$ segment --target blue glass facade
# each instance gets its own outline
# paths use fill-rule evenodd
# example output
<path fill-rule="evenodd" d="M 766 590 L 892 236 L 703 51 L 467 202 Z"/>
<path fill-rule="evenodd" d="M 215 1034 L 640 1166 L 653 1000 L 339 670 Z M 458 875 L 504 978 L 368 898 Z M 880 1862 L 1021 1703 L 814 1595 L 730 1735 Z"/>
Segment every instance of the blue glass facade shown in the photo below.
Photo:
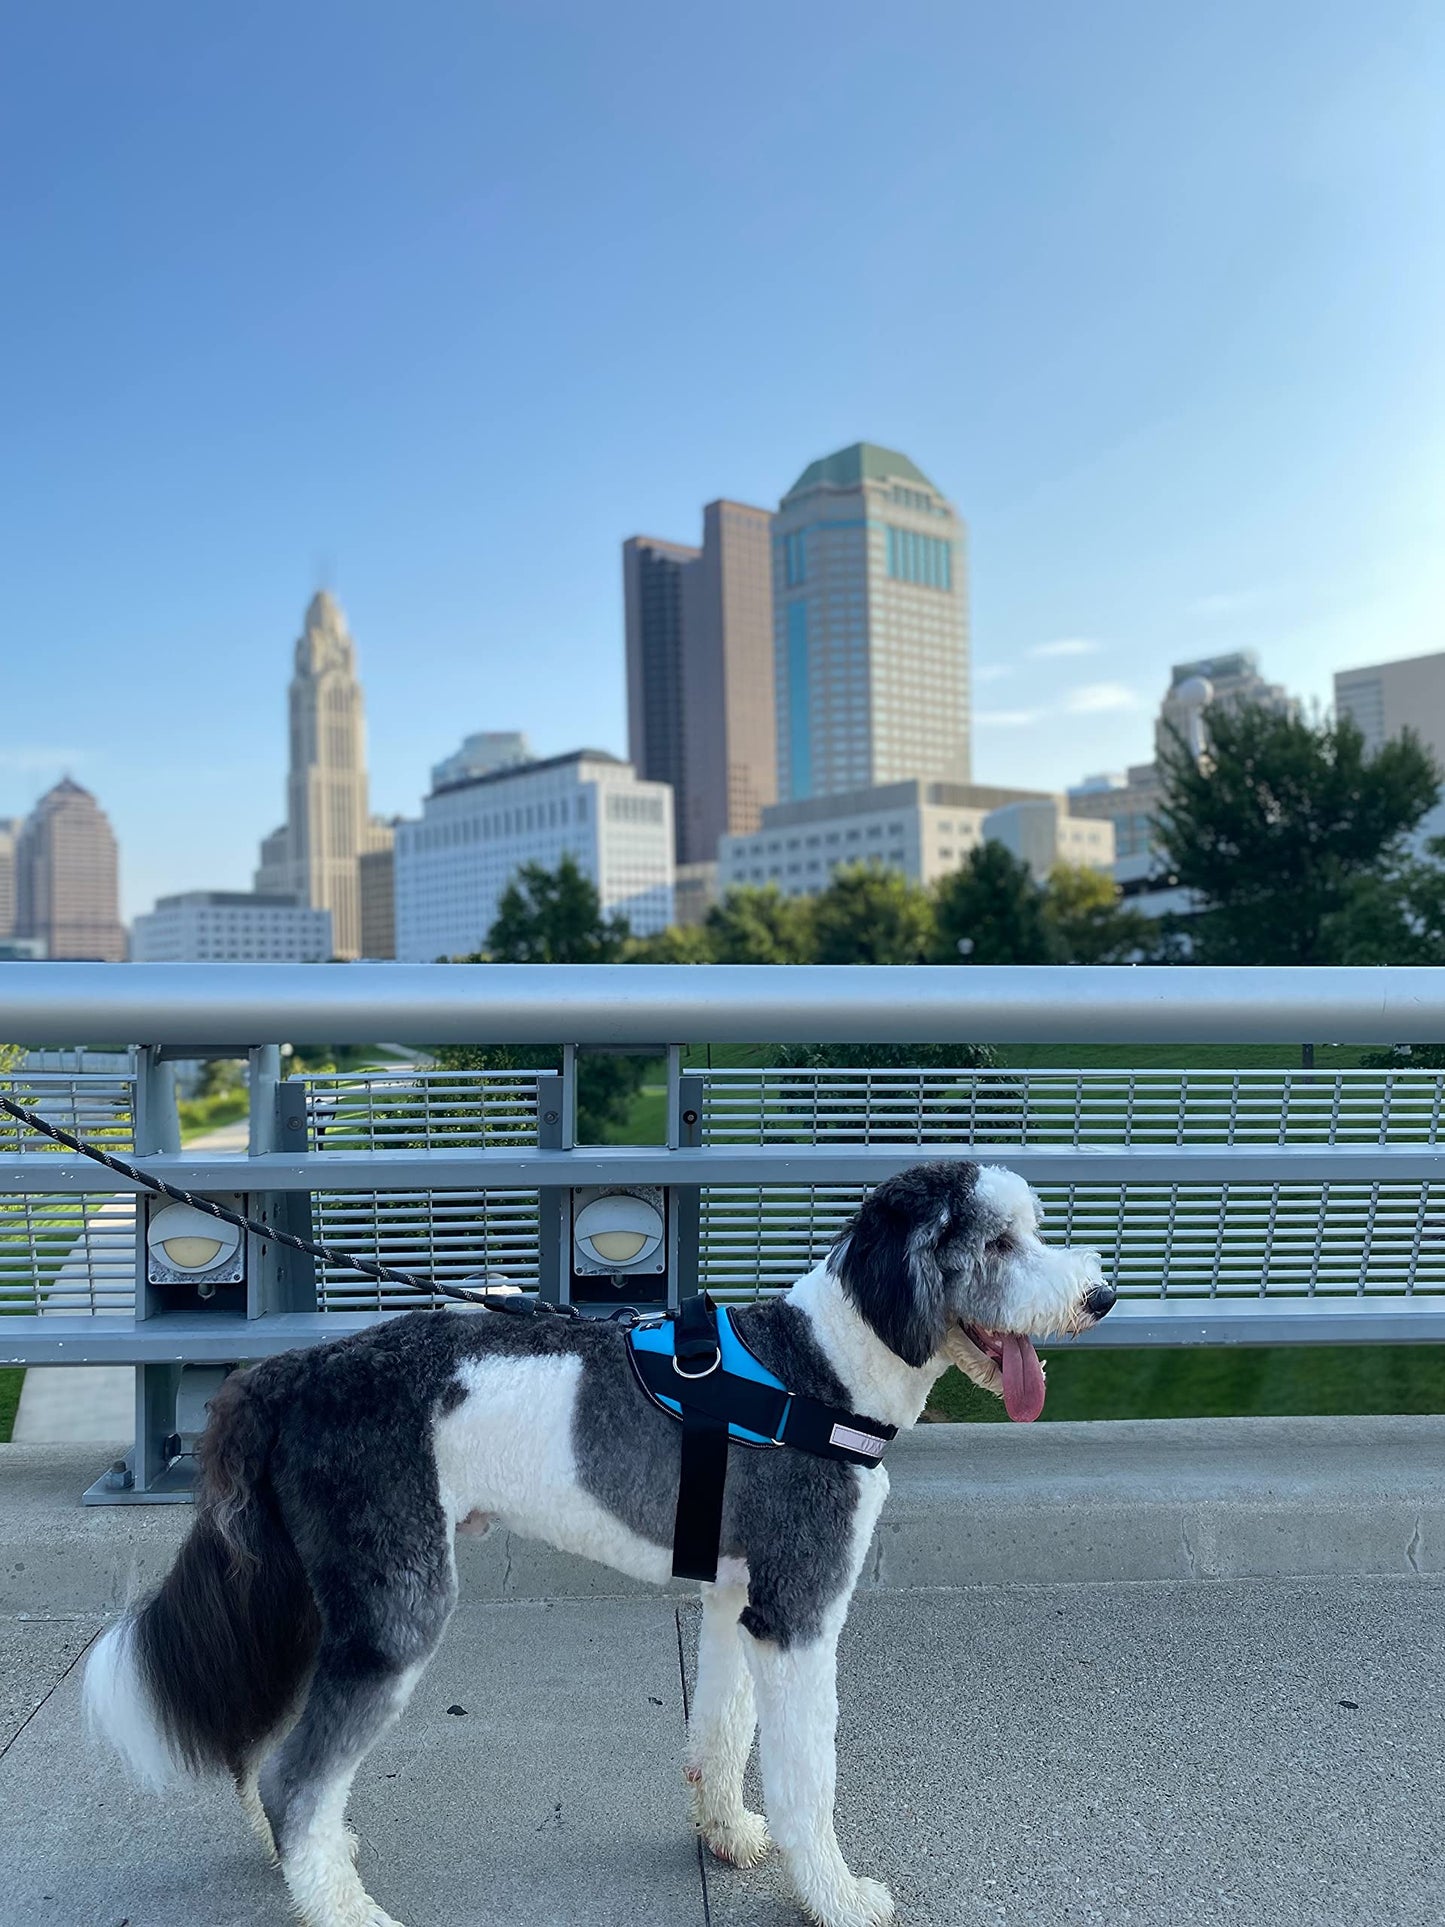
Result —
<path fill-rule="evenodd" d="M 887 572 L 890 577 L 922 586 L 948 591 L 952 589 L 952 564 L 951 545 L 948 541 L 891 525 L 885 525 L 887 542 Z"/>

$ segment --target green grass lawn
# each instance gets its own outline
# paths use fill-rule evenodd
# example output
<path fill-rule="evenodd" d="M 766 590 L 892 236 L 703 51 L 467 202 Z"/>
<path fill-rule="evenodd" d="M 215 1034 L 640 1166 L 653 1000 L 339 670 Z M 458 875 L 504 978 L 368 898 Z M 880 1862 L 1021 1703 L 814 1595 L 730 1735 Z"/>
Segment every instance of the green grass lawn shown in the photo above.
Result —
<path fill-rule="evenodd" d="M 238 1121 L 247 1115 L 249 1100 L 245 1090 L 220 1093 L 212 1097 L 192 1100 L 181 1100 L 177 1105 L 182 1142 Z"/>
<path fill-rule="evenodd" d="M 1042 1420 L 1439 1413 L 1445 1410 L 1445 1346 L 1301 1347 L 1101 1350 L 1051 1354 L 1048 1364 L 1048 1397 Z M 937 1385 L 928 1410 L 934 1419 L 1007 1422 L 1001 1402 L 952 1370 Z"/>
<path fill-rule="evenodd" d="M 8 1443 L 11 1439 L 24 1373 L 22 1368 L 0 1368 L 0 1443 Z"/>

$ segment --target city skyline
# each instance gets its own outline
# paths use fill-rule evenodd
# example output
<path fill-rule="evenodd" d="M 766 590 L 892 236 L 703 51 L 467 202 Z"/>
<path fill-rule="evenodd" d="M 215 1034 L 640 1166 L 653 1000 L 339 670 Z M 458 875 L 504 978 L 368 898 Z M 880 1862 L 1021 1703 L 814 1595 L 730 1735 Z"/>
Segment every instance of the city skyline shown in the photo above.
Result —
<path fill-rule="evenodd" d="M 1273 679 L 1327 702 L 1332 671 L 1439 648 L 1445 567 L 1436 506 L 1445 430 L 1445 254 L 1437 247 L 1445 20 L 1437 11 L 1317 5 L 1005 13 L 908 5 L 889 16 L 842 0 L 821 43 L 806 12 L 740 6 L 720 37 L 707 17 L 629 5 L 622 14 L 360 16 L 339 36 L 319 14 L 97 15 L 77 37 L 41 9 L 11 23 L 17 90 L 4 129 L 13 302 L 3 318 L 10 367 L 23 368 L 7 419 L 9 557 L 0 590 L 11 720 L 0 748 L 0 815 L 21 815 L 66 768 L 104 799 L 124 847 L 127 910 L 187 887 L 240 887 L 282 790 L 283 640 L 319 580 L 346 602 L 365 648 L 375 810 L 413 812 L 425 770 L 470 730 L 528 728 L 539 756 L 625 740 L 616 548 L 635 529 L 691 534 L 702 501 L 776 502 L 806 459 L 864 436 L 910 452 L 969 523 L 975 678 L 974 777 L 1040 787 L 1141 758 L 1169 663 L 1253 646 Z"/>
<path fill-rule="evenodd" d="M 136 917 L 155 907 L 161 898 L 220 888 L 245 892 L 262 887 L 281 887 L 264 869 L 266 846 L 281 834 L 280 830 L 260 839 L 264 867 L 257 870 L 253 854 L 248 856 L 242 844 L 216 849 L 208 875 L 188 875 L 178 889 L 158 890 L 149 903 L 128 900 L 125 885 L 125 839 L 116 831 L 121 881 L 120 898 L 121 920 L 128 928 Z M 1156 693 L 1139 706 L 1131 751 L 1109 763 L 1101 760 L 1062 772 L 1054 771 L 1035 784 L 1016 780 L 1006 768 L 1003 779 L 992 775 L 988 782 L 1018 789 L 1081 792 L 1088 779 L 1106 774 L 1122 777 L 1125 771 L 1152 758 L 1157 745 L 1159 708 L 1168 701 L 1175 664 L 1162 668 Z M 490 726 L 486 732 L 469 732 L 460 752 L 454 747 L 458 740 L 456 730 L 433 746 L 433 752 L 441 751 L 441 761 L 416 779 L 409 807 L 396 812 L 394 820 L 373 812 L 368 819 L 369 848 L 380 848 L 396 822 L 418 823 L 423 818 L 426 799 L 433 793 L 440 768 L 447 763 L 460 763 L 471 745 L 493 736 L 509 745 L 528 744 L 530 732 L 524 729 L 495 729 Z M 1435 666 L 1445 662 L 1445 649 L 1420 651 L 1403 658 L 1375 658 L 1330 671 L 1329 701 L 1323 707 L 1333 714 L 1340 684 L 1361 681 L 1369 686 L 1378 670 L 1410 668 L 1417 663 L 1430 663 L 1425 688 L 1445 699 L 1445 671 Z M 13 826 L 0 817 L 0 825 L 13 831 L 58 784 L 73 782 L 68 763 L 56 781 L 38 783 L 30 802 L 19 801 Z M 1445 742 L 1445 714 L 1423 723 L 1427 743 Z M 573 751 L 530 751 L 535 761 L 570 755 Z M 329 592 L 317 591 L 308 602 L 308 622 L 321 596 L 334 604 Z M 1267 678 L 1271 663 L 1258 649 L 1244 653 L 1254 655 Z M 625 682 L 625 636 L 619 636 L 619 671 Z M 234 884 L 216 881 L 232 870 L 242 879 Z M 1080 652 L 1073 646 L 1060 645 L 1058 653 L 1067 658 Z M 1279 691 L 1298 701 L 1298 692 L 1284 684 Z M 624 747 L 608 754 L 629 763 Z M 1353 705 L 1339 712 L 1360 722 Z M 0 744 L 0 767 L 3 771 L 3 748 Z M 689 555 L 682 545 L 670 545 Z M 285 762 L 281 785 L 285 788 Z M 446 743 L 454 746 L 448 755 Z"/>

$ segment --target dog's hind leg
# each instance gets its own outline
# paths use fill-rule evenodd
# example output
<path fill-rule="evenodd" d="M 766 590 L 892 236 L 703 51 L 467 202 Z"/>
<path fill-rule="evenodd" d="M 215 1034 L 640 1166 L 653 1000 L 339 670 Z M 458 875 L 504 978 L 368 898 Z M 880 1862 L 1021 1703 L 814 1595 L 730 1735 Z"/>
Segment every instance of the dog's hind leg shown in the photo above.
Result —
<path fill-rule="evenodd" d="M 456 1593 L 449 1538 L 438 1518 L 436 1552 L 413 1545 L 411 1559 L 369 1558 L 365 1544 L 352 1542 L 345 1565 L 327 1563 L 311 1572 L 324 1631 L 309 1689 L 297 1722 L 261 1771 L 258 1794 L 274 1833 L 282 1869 L 292 1900 L 306 1927 L 401 1927 L 366 1892 L 354 1866 L 356 1843 L 344 1820 L 352 1780 L 369 1750 L 403 1710 L 450 1617 Z"/>
<path fill-rule="evenodd" d="M 743 1779 L 756 1725 L 752 1677 L 744 1653 L 738 1620 L 747 1598 L 743 1587 L 703 1586 L 696 1686 L 688 1719 L 685 1776 L 691 1788 L 694 1823 L 706 1845 L 719 1859 L 743 1867 L 754 1865 L 772 1845 L 763 1816 L 749 1811 L 743 1803 Z"/>

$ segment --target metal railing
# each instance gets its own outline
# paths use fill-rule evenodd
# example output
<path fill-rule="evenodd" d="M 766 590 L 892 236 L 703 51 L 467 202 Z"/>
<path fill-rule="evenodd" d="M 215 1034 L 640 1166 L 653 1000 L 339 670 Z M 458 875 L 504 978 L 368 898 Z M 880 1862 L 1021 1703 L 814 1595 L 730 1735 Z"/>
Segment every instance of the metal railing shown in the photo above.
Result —
<path fill-rule="evenodd" d="M 1445 1339 L 1445 1080 L 1429 1070 L 793 1070 L 707 1062 L 705 1046 L 778 1042 L 1433 1042 L 1445 1040 L 1445 971 L 667 967 L 6 965 L 0 1038 L 29 1045 L 134 1038 L 133 1072 L 12 1071 L 7 1081 L 19 1099 L 83 1135 L 136 1154 L 183 1188 L 245 1203 L 251 1215 L 448 1284 L 491 1271 L 557 1300 L 577 1289 L 570 1232 L 574 1196 L 601 1185 L 648 1191 L 667 1201 L 667 1295 L 701 1282 L 727 1298 L 784 1288 L 821 1255 L 867 1185 L 926 1156 L 1009 1163 L 1039 1188 L 1055 1238 L 1100 1247 L 1122 1303 L 1086 1342 L 1112 1345 Z M 0 1362 L 118 1362 L 139 1366 L 137 1483 L 152 1491 L 174 1435 L 180 1366 L 226 1364 L 338 1333 L 423 1301 L 406 1291 L 248 1239 L 245 1286 L 206 1297 L 156 1285 L 146 1271 L 145 1210 L 117 1177 L 4 1122 L 0 1147 Z M 575 1131 L 578 1049 L 648 1050 L 665 1060 L 665 1141 L 655 1145 L 579 1146 Z M 364 1043 L 563 1045 L 561 1069 L 282 1074 L 279 1043 Z M 179 1145 L 172 1070 L 176 1060 L 244 1052 L 250 1060 L 249 1149 L 235 1156 Z"/>

